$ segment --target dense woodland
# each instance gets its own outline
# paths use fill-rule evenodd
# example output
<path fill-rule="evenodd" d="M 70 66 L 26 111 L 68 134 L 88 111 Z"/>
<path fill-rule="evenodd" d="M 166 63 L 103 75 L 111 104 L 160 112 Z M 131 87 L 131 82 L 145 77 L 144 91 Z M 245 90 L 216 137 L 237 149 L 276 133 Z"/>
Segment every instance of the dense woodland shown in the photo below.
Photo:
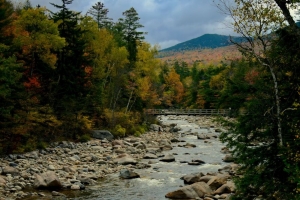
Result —
<path fill-rule="evenodd" d="M 300 199 L 300 145 L 299 100 L 300 31 L 287 9 L 298 1 L 265 0 L 261 1 L 244 0 L 236 1 L 235 7 L 229 7 L 227 0 L 220 0 L 218 6 L 233 18 L 235 31 L 247 38 L 247 43 L 235 43 L 243 55 L 242 59 L 234 59 L 214 64 L 195 62 L 191 64 L 181 61 L 170 63 L 163 62 L 156 58 L 159 49 L 144 40 L 145 32 L 140 31 L 143 26 L 135 9 L 131 8 L 123 12 L 123 17 L 115 21 L 108 17 L 108 10 L 103 3 L 97 2 L 86 14 L 68 9 L 73 0 L 62 0 L 61 5 L 51 4 L 58 12 L 52 12 L 42 7 L 33 7 L 29 0 L 20 5 L 15 5 L 8 0 L 0 0 L 0 150 L 1 154 L 26 152 L 38 148 L 45 148 L 51 142 L 64 140 L 85 141 L 89 139 L 89 129 L 108 129 L 117 137 L 143 134 L 147 128 L 147 118 L 144 114 L 145 109 L 152 108 L 231 108 L 235 120 L 224 121 L 229 131 L 222 134 L 222 140 L 228 144 L 241 168 L 241 176 L 236 178 L 237 188 L 236 199 L 254 199 L 258 194 L 264 199 Z"/>

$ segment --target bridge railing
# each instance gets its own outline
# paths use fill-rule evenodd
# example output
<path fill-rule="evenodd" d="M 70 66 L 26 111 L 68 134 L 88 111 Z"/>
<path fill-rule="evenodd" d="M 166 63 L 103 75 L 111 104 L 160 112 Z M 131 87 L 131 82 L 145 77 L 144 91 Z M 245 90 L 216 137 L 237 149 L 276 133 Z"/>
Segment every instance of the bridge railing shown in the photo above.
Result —
<path fill-rule="evenodd" d="M 151 115 L 225 115 L 223 116 L 231 114 L 230 113 L 230 109 L 148 109 L 147 111 L 146 109 L 146 114 Z"/>

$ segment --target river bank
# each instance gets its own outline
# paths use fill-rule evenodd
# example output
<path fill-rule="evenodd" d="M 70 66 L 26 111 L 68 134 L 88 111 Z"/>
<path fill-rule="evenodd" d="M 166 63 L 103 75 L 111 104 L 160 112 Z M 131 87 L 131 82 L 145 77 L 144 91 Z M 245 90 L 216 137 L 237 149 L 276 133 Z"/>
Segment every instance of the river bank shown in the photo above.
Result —
<path fill-rule="evenodd" d="M 131 137 L 111 141 L 94 139 L 85 143 L 59 142 L 42 151 L 36 151 L 21 155 L 10 155 L 5 158 L 1 158 L 0 199 L 95 199 L 164 199 L 165 194 L 183 185 L 181 176 L 191 173 L 211 173 L 216 172 L 227 165 L 222 159 L 224 155 L 220 150 L 224 147 L 217 139 L 222 127 L 210 117 L 172 116 L 158 116 L 163 130 L 153 130 L 144 134 L 140 137 Z M 42 174 L 49 171 L 54 173 L 61 185 L 62 190 L 26 190 L 26 188 L 37 187 L 37 174 Z M 122 169 L 132 170 L 141 177 L 137 179 L 120 179 L 119 174 Z M 174 162 L 161 161 L 168 156 L 174 157 Z M 191 162 L 201 159 L 204 163 L 200 165 Z"/>

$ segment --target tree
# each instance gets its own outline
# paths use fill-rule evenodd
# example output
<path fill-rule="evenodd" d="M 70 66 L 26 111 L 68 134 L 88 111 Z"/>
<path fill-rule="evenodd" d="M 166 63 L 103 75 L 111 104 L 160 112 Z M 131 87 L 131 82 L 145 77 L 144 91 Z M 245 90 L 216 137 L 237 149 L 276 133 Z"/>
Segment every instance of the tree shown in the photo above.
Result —
<path fill-rule="evenodd" d="M 12 40 L 11 33 L 11 28 L 9 28 L 13 19 L 14 14 L 13 16 L 14 9 L 13 5 L 10 1 L 6 0 L 1 0 L 0 3 L 0 32 L 1 30 L 0 39 L 0 43 L 3 45 L 10 45 Z M 7 50 L 9 49 L 2 49 L 2 51 Z"/>
<path fill-rule="evenodd" d="M 184 92 L 184 87 L 180 80 L 180 78 L 179 73 L 178 75 L 173 67 L 165 77 L 165 83 L 162 87 L 163 95 L 163 103 L 168 106 L 172 107 L 173 106 L 178 106 L 181 102 L 183 98 Z"/>
<path fill-rule="evenodd" d="M 85 31 L 80 28 L 79 23 L 82 19 L 79 13 L 68 9 L 67 5 L 71 4 L 73 0 L 62 0 L 62 5 L 57 5 L 52 3 L 53 6 L 59 9 L 56 13 L 52 13 L 51 18 L 55 23 L 59 23 L 58 29 L 61 37 L 65 38 L 66 42 L 66 46 L 60 51 L 56 52 L 58 55 L 58 59 L 55 72 L 56 73 L 54 88 L 54 92 L 52 105 L 59 119 L 65 122 L 65 132 L 73 132 L 72 138 L 76 138 L 76 134 L 78 134 L 80 129 L 85 127 L 80 127 L 80 120 L 83 120 L 81 113 L 85 110 L 87 101 L 88 89 L 86 86 L 88 83 L 86 67 L 90 64 L 84 55 L 84 52 L 87 45 L 83 38 Z M 76 129 L 71 131 L 70 129 Z"/>
<path fill-rule="evenodd" d="M 0 109 L 0 144 L 0 153 L 9 153 L 13 151 L 19 143 L 22 135 L 26 133 L 26 129 L 22 131 L 22 119 L 26 118 L 26 114 L 22 110 L 21 102 L 24 97 L 25 90 L 20 82 L 22 75 L 22 69 L 20 64 L 17 64 L 15 57 L 5 58 L 0 54 L 0 102 L 1 100 Z M 0 50 L 2 50 L 1 46 Z"/>
<path fill-rule="evenodd" d="M 122 24 L 123 32 L 123 36 L 126 43 L 126 47 L 129 53 L 129 57 L 128 58 L 131 64 L 132 64 L 136 61 L 137 57 L 137 49 L 138 49 L 137 45 L 141 43 L 145 38 L 144 35 L 147 33 L 137 30 L 143 27 L 139 22 L 140 19 L 136 11 L 133 7 L 123 12 L 124 19 L 119 19 L 119 23 Z"/>
<path fill-rule="evenodd" d="M 23 60 L 24 64 L 24 67 L 26 67 L 26 78 L 29 79 L 35 77 L 43 86 L 45 90 L 49 91 L 50 90 L 45 88 L 50 86 L 49 78 L 50 79 L 54 78 L 49 76 L 49 74 L 53 74 L 53 71 L 56 67 L 57 55 L 52 52 L 61 50 L 65 45 L 65 40 L 59 36 L 58 25 L 51 20 L 49 20 L 45 13 L 46 9 L 42 8 L 29 9 L 25 10 L 22 10 L 21 14 L 18 18 L 14 23 L 15 28 L 14 31 L 14 43 L 20 50 L 19 59 Z"/>
<path fill-rule="evenodd" d="M 297 55 L 293 44 L 289 46 L 293 48 L 289 48 L 281 41 L 290 42 L 292 39 L 297 46 L 299 42 L 298 28 L 294 28 L 293 21 L 289 18 L 289 14 L 286 10 L 289 1 L 275 1 L 271 0 L 255 1 L 245 0 L 235 1 L 235 6 L 231 6 L 225 1 L 221 0 L 224 9 L 233 19 L 233 26 L 236 32 L 243 35 L 246 38 L 248 43 L 236 44 L 240 49 L 247 59 L 254 61 L 257 65 L 256 69 L 260 69 L 259 79 L 252 83 L 253 78 L 249 75 L 250 70 L 244 79 L 255 88 L 252 93 L 251 97 L 244 103 L 248 115 L 240 116 L 237 122 L 228 133 L 223 133 L 223 141 L 227 141 L 238 161 L 242 166 L 243 177 L 237 178 L 238 190 L 236 196 L 237 199 L 251 199 L 260 194 L 263 198 L 270 199 L 299 199 L 299 195 L 295 193 L 299 188 L 300 182 L 298 176 L 296 179 L 291 171 L 299 171 L 294 162 L 296 157 L 300 153 L 289 155 L 290 146 L 298 147 L 299 142 L 296 136 L 300 134 L 295 128 L 299 126 L 299 118 L 295 116 L 297 109 L 294 105 L 295 101 L 299 96 L 297 87 L 289 88 L 290 85 L 298 84 L 298 79 L 294 77 L 294 74 L 288 72 L 295 69 L 295 65 L 291 61 L 290 57 Z M 285 34 L 279 34 L 277 30 L 284 30 Z M 289 119 L 292 116 L 294 117 L 292 125 Z M 287 78 L 287 74 L 291 74 L 291 78 Z M 286 27 L 287 22 L 290 26 Z M 299 62 L 296 58 L 294 61 Z"/>
<path fill-rule="evenodd" d="M 112 19 L 107 17 L 108 11 L 108 9 L 106 8 L 104 8 L 104 4 L 100 2 L 97 2 L 88 12 L 96 21 L 98 25 L 98 28 L 110 28 L 112 24 Z"/>

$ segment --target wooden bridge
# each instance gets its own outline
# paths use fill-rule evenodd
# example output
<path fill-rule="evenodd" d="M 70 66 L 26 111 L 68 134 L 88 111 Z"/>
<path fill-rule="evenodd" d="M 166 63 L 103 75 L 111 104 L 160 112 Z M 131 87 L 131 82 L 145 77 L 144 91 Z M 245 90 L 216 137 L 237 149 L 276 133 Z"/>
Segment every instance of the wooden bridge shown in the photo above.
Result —
<path fill-rule="evenodd" d="M 146 109 L 146 114 L 151 115 L 219 115 L 226 116 L 230 114 L 230 109 L 148 109 L 147 111 Z"/>

